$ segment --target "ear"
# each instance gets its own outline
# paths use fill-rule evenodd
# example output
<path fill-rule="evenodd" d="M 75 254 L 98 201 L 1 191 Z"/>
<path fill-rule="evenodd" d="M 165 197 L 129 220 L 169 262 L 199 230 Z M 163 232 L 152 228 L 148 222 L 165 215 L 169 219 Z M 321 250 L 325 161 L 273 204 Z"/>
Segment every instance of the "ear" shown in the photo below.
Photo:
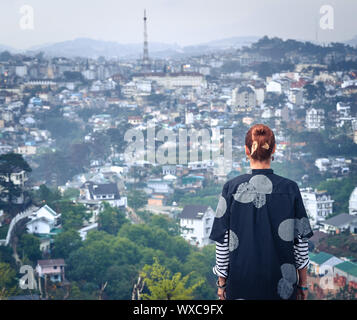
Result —
<path fill-rule="evenodd" d="M 272 154 L 275 153 L 276 149 L 276 144 L 275 144 L 272 151 Z"/>
<path fill-rule="evenodd" d="M 250 152 L 246 144 L 245 147 L 245 152 L 248 157 L 250 154 Z"/>

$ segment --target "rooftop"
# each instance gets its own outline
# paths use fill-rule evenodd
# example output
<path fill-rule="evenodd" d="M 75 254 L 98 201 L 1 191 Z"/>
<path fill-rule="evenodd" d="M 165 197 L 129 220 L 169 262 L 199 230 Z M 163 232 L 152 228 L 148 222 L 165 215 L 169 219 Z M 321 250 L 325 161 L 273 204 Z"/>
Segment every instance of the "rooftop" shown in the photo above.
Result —
<path fill-rule="evenodd" d="M 205 213 L 209 207 L 210 206 L 200 205 L 186 205 L 180 215 L 180 218 L 183 219 L 201 219 L 202 217 L 203 216 L 198 214 L 200 213 Z"/>
<path fill-rule="evenodd" d="M 315 263 L 320 265 L 327 261 L 333 257 L 335 257 L 334 256 L 328 253 L 322 251 L 317 254 L 312 256 L 309 253 L 310 257 L 310 260 Z"/>
<path fill-rule="evenodd" d="M 39 266 L 44 267 L 61 266 L 65 266 L 65 262 L 64 259 L 52 259 L 48 260 L 38 260 L 38 262 L 37 262 Z"/>
<path fill-rule="evenodd" d="M 115 183 L 101 184 L 96 184 L 92 182 L 87 182 L 83 185 L 87 187 L 93 199 L 94 194 L 95 195 L 106 195 L 111 194 L 109 195 L 114 195 L 115 199 L 121 198 L 120 197 L 120 196 L 117 185 Z"/>
<path fill-rule="evenodd" d="M 329 225 L 336 227 L 339 227 L 352 222 L 357 221 L 357 216 L 355 215 L 350 215 L 346 213 L 342 213 L 342 214 L 337 215 L 322 222 L 320 223 L 324 224 Z"/>
<path fill-rule="evenodd" d="M 350 261 L 345 261 L 335 266 L 335 268 L 336 268 L 347 273 L 352 276 L 357 277 L 357 265 L 356 263 L 348 262 Z"/>

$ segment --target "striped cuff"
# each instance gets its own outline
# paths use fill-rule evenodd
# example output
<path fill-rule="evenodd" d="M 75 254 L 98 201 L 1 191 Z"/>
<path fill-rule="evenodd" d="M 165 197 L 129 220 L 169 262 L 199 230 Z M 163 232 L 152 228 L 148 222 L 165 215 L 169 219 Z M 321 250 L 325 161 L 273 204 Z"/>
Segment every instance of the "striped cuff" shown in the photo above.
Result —
<path fill-rule="evenodd" d="M 229 258 L 229 250 L 228 235 L 228 231 L 226 231 L 223 244 L 216 242 L 216 264 L 213 268 L 213 273 L 218 276 L 226 278 L 228 276 Z"/>
<path fill-rule="evenodd" d="M 306 239 L 303 240 L 299 234 L 298 235 L 297 242 L 294 246 L 294 253 L 295 263 L 296 269 L 302 269 L 308 266 L 309 262 L 308 247 L 308 240 Z"/>

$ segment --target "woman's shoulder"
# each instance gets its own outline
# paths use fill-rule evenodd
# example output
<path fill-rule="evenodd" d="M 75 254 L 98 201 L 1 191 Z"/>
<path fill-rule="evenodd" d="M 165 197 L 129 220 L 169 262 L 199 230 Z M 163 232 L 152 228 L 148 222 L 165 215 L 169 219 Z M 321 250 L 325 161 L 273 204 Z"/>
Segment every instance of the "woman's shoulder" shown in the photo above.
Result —
<path fill-rule="evenodd" d="M 273 191 L 281 193 L 281 192 L 286 193 L 295 193 L 299 191 L 299 188 L 297 184 L 294 180 L 278 175 L 274 173 L 275 174 L 268 175 L 267 177 L 272 181 L 273 187 Z M 229 180 L 225 183 L 223 188 L 228 192 L 234 192 L 238 185 L 242 183 L 249 182 L 250 178 L 251 180 L 252 175 L 248 173 L 246 173 L 235 177 Z"/>
<path fill-rule="evenodd" d="M 223 188 L 227 190 L 227 191 L 231 191 L 236 188 L 235 187 L 244 182 L 248 182 L 251 177 L 251 174 L 246 173 L 237 176 L 229 180 L 225 183 Z"/>
<path fill-rule="evenodd" d="M 296 193 L 299 189 L 297 182 L 289 178 L 278 175 L 274 173 L 273 176 L 275 181 L 274 186 L 276 190 L 277 191 L 287 193 Z"/>

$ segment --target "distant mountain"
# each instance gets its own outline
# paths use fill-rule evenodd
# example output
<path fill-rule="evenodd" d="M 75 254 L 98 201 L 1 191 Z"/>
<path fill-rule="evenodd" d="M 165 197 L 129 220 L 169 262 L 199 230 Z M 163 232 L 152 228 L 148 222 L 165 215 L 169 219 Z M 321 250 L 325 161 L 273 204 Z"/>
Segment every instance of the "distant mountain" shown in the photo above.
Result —
<path fill-rule="evenodd" d="M 201 44 L 201 45 L 198 46 L 204 46 L 222 49 L 226 49 L 233 48 L 238 49 L 244 47 L 242 46 L 247 46 L 252 44 L 260 39 L 260 37 L 252 36 L 246 36 L 244 37 L 234 37 L 216 40 Z"/>
<path fill-rule="evenodd" d="M 130 58 L 139 58 L 142 54 L 142 43 L 132 44 L 123 44 L 115 42 L 96 40 L 85 38 L 78 38 L 78 39 L 56 43 L 33 47 L 28 50 L 27 53 L 36 53 L 42 50 L 46 55 L 53 56 L 58 56 L 73 57 L 78 56 L 96 58 L 100 56 L 111 57 Z M 204 53 L 219 50 L 232 49 L 237 49 L 251 44 L 259 39 L 258 37 L 235 37 L 225 39 L 217 40 L 192 46 L 188 46 L 182 47 L 176 44 L 156 43 L 152 41 L 149 45 L 150 55 L 153 57 L 160 57 L 160 58 Z"/>
<path fill-rule="evenodd" d="M 7 51 L 12 52 L 14 52 L 17 51 L 12 48 L 8 46 L 0 44 L 0 52 Z"/>
<path fill-rule="evenodd" d="M 28 50 L 28 53 L 33 53 L 41 51 L 50 56 L 62 56 L 71 57 L 80 56 L 96 58 L 100 56 L 111 57 L 130 57 L 128 56 L 140 57 L 142 50 L 142 44 L 122 44 L 115 42 L 96 40 L 85 38 L 78 38 L 78 39 L 56 43 L 33 47 Z M 153 53 L 158 51 L 173 50 L 179 49 L 177 45 L 173 45 L 160 43 L 150 43 L 150 51 Z"/>
<path fill-rule="evenodd" d="M 353 46 L 357 46 L 357 34 L 355 37 L 350 40 L 345 42 L 345 43 L 350 45 Z"/>

